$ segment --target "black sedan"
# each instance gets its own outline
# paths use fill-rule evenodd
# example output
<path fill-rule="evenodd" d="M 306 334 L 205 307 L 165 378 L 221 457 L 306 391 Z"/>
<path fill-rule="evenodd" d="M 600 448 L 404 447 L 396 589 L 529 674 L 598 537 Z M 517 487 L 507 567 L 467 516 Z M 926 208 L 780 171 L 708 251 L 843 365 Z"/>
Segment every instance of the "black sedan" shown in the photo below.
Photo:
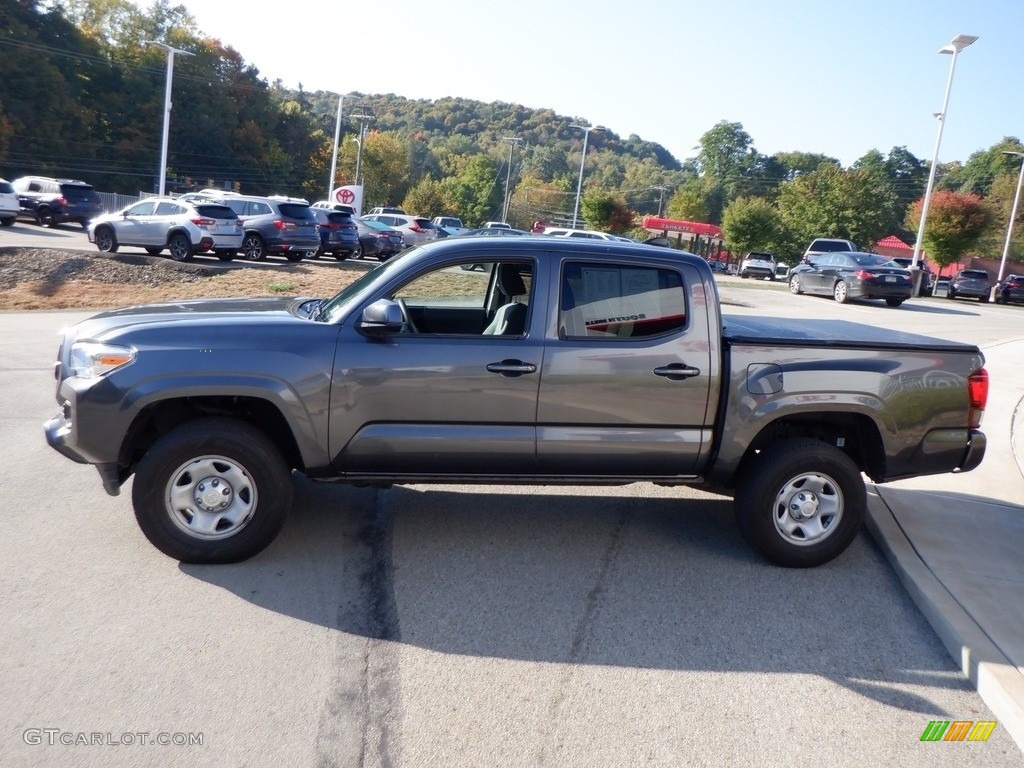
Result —
<path fill-rule="evenodd" d="M 854 299 L 884 299 L 889 306 L 896 307 L 912 296 L 913 286 L 912 273 L 887 258 L 874 254 L 858 252 L 833 252 L 821 254 L 809 262 L 803 262 L 791 271 L 789 281 L 790 291 L 795 294 L 805 293 L 830 295 L 840 304 Z"/>

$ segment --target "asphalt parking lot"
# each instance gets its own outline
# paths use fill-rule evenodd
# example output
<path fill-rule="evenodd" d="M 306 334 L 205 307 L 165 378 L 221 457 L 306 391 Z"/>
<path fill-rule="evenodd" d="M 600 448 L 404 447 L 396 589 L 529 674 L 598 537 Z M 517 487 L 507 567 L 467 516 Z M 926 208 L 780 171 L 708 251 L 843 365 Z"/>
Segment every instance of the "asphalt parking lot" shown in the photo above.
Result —
<path fill-rule="evenodd" d="M 297 766 L 508 766 L 737 765 L 765 766 L 1023 766 L 1024 755 L 999 726 L 985 742 L 931 743 L 920 740 L 931 720 L 995 720 L 949 655 L 866 531 L 842 557 L 821 568 L 797 572 L 768 566 L 747 549 L 735 528 L 728 498 L 638 484 L 615 489 L 403 486 L 385 491 L 319 484 L 297 476 L 295 510 L 281 537 L 260 556 L 235 566 L 184 566 L 157 553 L 136 528 L 128 495 L 107 497 L 93 468 L 73 465 L 45 445 L 40 424 L 56 410 L 51 366 L 58 328 L 88 312 L 3 313 L 0 352 L 2 462 L 10 469 L 0 486 L 6 528 L 0 540 L 0 584 L 6 619 L 0 632 L 0 764 L 26 766 L 292 765 Z M 882 305 L 844 305 L 731 278 L 721 282 L 726 311 L 846 318 L 989 345 L 1024 334 L 1021 309 L 926 298 L 893 310 Z"/>

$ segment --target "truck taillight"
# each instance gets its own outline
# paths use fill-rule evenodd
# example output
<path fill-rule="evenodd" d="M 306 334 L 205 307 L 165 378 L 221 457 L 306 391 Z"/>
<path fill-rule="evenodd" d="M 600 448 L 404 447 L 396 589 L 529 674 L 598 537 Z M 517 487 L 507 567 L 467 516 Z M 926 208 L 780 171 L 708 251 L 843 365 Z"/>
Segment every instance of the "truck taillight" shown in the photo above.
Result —
<path fill-rule="evenodd" d="M 979 428 L 986 407 L 989 389 L 989 378 L 986 370 L 983 368 L 970 375 L 968 382 L 969 406 L 969 428 Z"/>

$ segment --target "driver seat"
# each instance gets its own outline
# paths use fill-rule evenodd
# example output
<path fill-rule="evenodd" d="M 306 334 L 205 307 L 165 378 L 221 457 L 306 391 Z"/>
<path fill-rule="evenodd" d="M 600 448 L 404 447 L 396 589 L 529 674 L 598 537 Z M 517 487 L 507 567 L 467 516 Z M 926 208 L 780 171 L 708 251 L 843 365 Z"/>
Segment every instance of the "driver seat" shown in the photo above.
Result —
<path fill-rule="evenodd" d="M 497 284 L 498 288 L 508 302 L 498 308 L 491 322 L 483 331 L 483 335 L 521 335 L 525 331 L 527 312 L 527 305 L 518 301 L 517 297 L 526 295 L 527 291 L 519 269 L 519 265 L 506 263 L 498 265 Z"/>

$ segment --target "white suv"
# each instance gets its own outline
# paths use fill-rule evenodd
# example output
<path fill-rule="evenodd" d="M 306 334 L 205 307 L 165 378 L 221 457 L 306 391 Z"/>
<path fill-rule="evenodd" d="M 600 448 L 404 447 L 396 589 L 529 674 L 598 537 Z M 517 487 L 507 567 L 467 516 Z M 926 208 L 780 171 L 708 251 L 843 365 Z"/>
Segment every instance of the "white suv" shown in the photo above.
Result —
<path fill-rule="evenodd" d="M 88 240 L 103 252 L 114 253 L 122 246 L 142 247 L 149 254 L 156 255 L 167 249 L 174 261 L 190 261 L 196 252 L 213 251 L 221 261 L 232 261 L 243 243 L 244 231 L 238 215 L 230 208 L 217 201 L 187 201 L 179 199 L 154 197 L 137 202 L 118 212 L 97 217 L 90 222 L 87 231 Z"/>
<path fill-rule="evenodd" d="M 776 262 L 773 254 L 765 252 L 749 252 L 742 262 L 739 271 L 739 276 L 744 279 L 751 277 L 760 278 L 762 279 L 767 278 L 774 281 L 776 276 Z"/>
<path fill-rule="evenodd" d="M 13 187 L 6 179 L 0 178 L 0 225 L 6 226 L 10 226 L 14 224 L 20 212 L 20 206 L 18 194 Z"/>
<path fill-rule="evenodd" d="M 856 252 L 859 250 L 852 241 L 843 239 L 831 238 L 816 238 L 811 243 L 803 255 L 803 261 L 808 261 L 814 256 L 822 253 L 841 252 Z"/>

